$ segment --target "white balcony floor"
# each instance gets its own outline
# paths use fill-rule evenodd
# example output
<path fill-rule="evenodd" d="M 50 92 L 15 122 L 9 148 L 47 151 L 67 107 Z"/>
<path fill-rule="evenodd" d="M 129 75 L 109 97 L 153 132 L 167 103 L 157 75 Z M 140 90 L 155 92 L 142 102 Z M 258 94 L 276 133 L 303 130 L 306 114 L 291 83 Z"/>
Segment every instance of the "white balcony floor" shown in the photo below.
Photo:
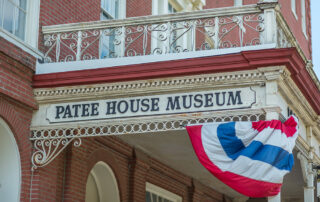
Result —
<path fill-rule="evenodd" d="M 276 44 L 264 44 L 262 45 L 258 45 L 241 47 L 222 49 L 218 49 L 198 51 L 190 52 L 174 53 L 159 55 L 134 56 L 132 57 L 111 58 L 103 59 L 88 60 L 74 61 L 65 62 L 47 63 L 37 63 L 36 74 L 46 74 L 63 72 L 83 70 L 88 70 L 102 68 L 140 64 L 148 63 L 165 61 L 186 59 L 213 56 L 230 54 L 239 53 L 243 51 L 259 50 L 276 48 Z"/>

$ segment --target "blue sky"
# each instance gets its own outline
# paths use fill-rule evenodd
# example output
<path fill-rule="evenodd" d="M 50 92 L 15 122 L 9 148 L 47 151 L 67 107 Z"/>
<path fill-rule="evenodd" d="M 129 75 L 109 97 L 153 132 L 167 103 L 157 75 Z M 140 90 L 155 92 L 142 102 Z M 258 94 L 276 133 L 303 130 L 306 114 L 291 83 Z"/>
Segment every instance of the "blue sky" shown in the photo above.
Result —
<path fill-rule="evenodd" d="M 320 81 L 320 0 L 311 0 L 311 16 L 312 40 L 313 56 L 312 61 L 313 59 L 314 70 L 316 73 Z"/>

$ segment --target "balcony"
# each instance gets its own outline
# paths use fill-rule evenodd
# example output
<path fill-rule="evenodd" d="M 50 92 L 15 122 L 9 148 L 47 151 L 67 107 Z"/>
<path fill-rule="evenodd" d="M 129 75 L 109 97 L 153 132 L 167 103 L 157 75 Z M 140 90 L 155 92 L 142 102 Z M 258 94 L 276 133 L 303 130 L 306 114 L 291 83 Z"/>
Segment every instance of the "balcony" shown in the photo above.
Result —
<path fill-rule="evenodd" d="M 165 15 L 136 17 L 116 20 L 88 22 L 48 26 L 43 26 L 44 39 L 43 46 L 45 54 L 44 60 L 38 65 L 37 74 L 41 74 L 95 68 L 127 65 L 159 61 L 227 54 L 248 50 L 275 48 L 297 47 L 298 51 L 304 56 L 283 18 L 276 3 L 259 3 L 252 5 L 212 9 L 190 12 Z"/>

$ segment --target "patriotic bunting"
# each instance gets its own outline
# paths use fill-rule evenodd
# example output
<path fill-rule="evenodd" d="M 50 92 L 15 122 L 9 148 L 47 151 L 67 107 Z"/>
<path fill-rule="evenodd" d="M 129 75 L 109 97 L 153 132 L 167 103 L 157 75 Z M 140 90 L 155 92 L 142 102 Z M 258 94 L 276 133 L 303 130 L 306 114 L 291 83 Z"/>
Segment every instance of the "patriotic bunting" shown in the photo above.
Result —
<path fill-rule="evenodd" d="M 250 197 L 265 197 L 277 195 L 280 191 L 284 175 L 291 171 L 294 161 L 292 152 L 298 133 L 298 121 L 296 117 L 292 116 L 284 123 L 278 120 L 267 121 L 247 122 L 211 123 L 208 124 L 187 126 L 187 130 L 194 149 L 197 156 L 202 165 L 221 181 L 240 193 Z"/>

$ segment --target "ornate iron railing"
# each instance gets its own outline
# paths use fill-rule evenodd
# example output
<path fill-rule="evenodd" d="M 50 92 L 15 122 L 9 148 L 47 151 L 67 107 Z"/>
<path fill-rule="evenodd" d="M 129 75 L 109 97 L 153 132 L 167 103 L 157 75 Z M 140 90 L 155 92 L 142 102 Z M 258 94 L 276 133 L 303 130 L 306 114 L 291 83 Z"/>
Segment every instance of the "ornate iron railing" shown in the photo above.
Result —
<path fill-rule="evenodd" d="M 136 120 L 129 119 L 122 122 L 117 121 L 108 123 L 107 122 L 98 124 L 87 123 L 82 126 L 78 125 L 76 127 L 72 126 L 59 126 L 47 128 L 31 129 L 31 138 L 29 139 L 33 141 L 35 151 L 32 156 L 32 170 L 45 166 L 58 156 L 64 148 L 71 144 L 78 148 L 82 143 L 82 138 L 114 135 L 131 134 L 138 134 L 153 133 L 167 131 L 181 131 L 186 129 L 183 125 L 192 124 L 197 124 L 215 122 L 240 121 L 256 121 L 266 119 L 263 110 L 258 109 L 254 110 L 251 110 L 250 114 L 240 111 L 236 113 L 228 111 L 216 112 L 214 117 L 212 113 L 204 113 L 201 117 L 193 116 L 185 116 L 167 117 L 166 120 L 156 118 L 152 121 L 144 119 Z"/>
<path fill-rule="evenodd" d="M 45 57 L 44 62 L 48 63 L 53 62 L 60 62 L 86 60 L 105 58 L 112 58 L 177 53 L 195 51 L 251 46 L 263 44 L 277 43 L 277 38 L 272 36 L 277 34 L 276 23 L 273 4 L 266 7 L 259 5 L 213 9 L 184 13 L 156 16 L 146 16 L 117 20 L 103 21 L 47 26 L 43 27 L 44 39 Z M 271 11 L 271 15 L 267 13 Z"/>

